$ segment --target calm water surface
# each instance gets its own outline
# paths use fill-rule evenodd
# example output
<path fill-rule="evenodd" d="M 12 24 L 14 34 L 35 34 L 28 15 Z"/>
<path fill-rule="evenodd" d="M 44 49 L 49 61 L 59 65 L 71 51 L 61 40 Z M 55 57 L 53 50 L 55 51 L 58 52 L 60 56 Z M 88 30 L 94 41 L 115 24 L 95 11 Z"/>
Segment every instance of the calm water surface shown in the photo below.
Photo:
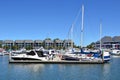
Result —
<path fill-rule="evenodd" d="M 0 56 L 0 80 L 120 80 L 120 57 L 118 58 L 112 58 L 110 63 L 106 64 L 9 64 L 8 61 L 8 56 Z"/>

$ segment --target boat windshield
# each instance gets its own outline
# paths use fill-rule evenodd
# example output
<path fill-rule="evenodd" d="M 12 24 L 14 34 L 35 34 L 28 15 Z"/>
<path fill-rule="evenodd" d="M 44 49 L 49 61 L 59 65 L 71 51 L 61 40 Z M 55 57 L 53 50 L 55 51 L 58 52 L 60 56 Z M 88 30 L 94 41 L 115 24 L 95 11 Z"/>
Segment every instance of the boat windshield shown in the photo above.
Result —
<path fill-rule="evenodd" d="M 36 53 L 37 53 L 39 57 L 44 57 L 43 52 L 44 51 L 36 51 Z"/>
<path fill-rule="evenodd" d="M 35 55 L 35 52 L 34 51 L 30 51 L 30 52 L 26 54 L 28 55 L 33 55 L 31 56 Z"/>

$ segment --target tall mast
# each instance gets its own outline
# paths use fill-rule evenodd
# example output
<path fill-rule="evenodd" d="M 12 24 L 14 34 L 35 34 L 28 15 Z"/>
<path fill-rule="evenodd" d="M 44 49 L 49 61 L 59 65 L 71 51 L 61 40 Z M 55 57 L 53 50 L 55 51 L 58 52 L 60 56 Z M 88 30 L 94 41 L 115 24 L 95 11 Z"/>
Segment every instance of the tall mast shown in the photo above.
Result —
<path fill-rule="evenodd" d="M 102 24 L 100 22 L 100 51 L 101 49 L 102 43 L 101 42 L 102 30 Z"/>
<path fill-rule="evenodd" d="M 73 32 L 74 24 L 72 24 L 71 31 L 71 48 L 73 48 Z"/>
<path fill-rule="evenodd" d="M 82 25 L 81 30 L 81 49 L 83 46 L 83 34 L 84 24 L 83 20 L 84 22 L 84 5 L 82 5 L 82 23 L 81 27 Z"/>

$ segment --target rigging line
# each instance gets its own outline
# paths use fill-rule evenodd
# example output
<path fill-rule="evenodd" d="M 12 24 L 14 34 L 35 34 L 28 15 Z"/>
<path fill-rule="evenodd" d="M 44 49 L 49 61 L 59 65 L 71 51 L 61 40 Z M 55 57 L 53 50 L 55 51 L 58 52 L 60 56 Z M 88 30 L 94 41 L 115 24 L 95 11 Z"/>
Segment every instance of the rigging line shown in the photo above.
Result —
<path fill-rule="evenodd" d="M 74 29 L 74 25 L 75 25 L 77 21 L 81 11 L 81 8 L 80 8 L 75 18 L 75 19 L 72 24 L 70 28 L 69 29 L 67 36 L 68 36 L 68 39 L 70 39 L 71 35 L 70 37 L 71 33 L 70 35 L 71 31 L 73 34 Z M 72 37 L 73 37 L 73 36 L 72 35 Z"/>
<path fill-rule="evenodd" d="M 77 21 L 81 11 L 81 8 L 80 8 L 75 18 L 75 19 L 72 24 L 70 28 L 69 27 L 68 36 L 71 37 L 69 36 L 70 34 L 71 31 L 73 34 L 74 29 L 74 25 L 75 25 Z"/>
<path fill-rule="evenodd" d="M 72 24 L 74 25 L 77 21 L 81 11 L 81 6 L 80 8 L 75 18 L 75 19 Z"/>

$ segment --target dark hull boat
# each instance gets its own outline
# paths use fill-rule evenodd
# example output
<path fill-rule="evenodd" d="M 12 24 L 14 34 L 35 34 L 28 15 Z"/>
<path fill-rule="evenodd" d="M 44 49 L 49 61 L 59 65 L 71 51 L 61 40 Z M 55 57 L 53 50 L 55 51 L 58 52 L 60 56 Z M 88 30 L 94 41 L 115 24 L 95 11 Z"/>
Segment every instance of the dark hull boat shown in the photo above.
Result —
<path fill-rule="evenodd" d="M 68 60 L 72 61 L 70 60 L 75 61 L 79 61 L 79 58 L 75 57 L 67 56 L 68 55 L 63 55 L 62 58 L 62 60 Z"/>

